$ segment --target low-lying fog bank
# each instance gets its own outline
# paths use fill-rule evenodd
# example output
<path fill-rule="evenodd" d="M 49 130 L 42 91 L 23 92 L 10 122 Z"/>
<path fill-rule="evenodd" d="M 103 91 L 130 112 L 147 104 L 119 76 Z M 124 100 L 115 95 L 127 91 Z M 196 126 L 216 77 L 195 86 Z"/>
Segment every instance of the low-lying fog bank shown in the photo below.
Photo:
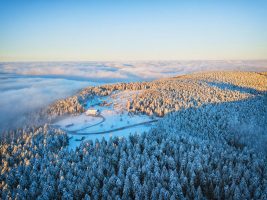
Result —
<path fill-rule="evenodd" d="M 30 75 L 50 77 L 62 77 L 65 79 L 84 80 L 106 82 L 117 82 L 122 81 L 124 82 L 156 79 L 178 75 L 188 74 L 193 72 L 234 70 L 245 71 L 266 71 L 267 67 L 267 60 L 198 60 L 185 60 L 183 61 L 162 61 L 116 62 L 12 62 L 0 63 L 0 73 L 13 73 L 23 75 Z"/>
<path fill-rule="evenodd" d="M 60 98 L 64 98 L 75 93 L 80 89 L 86 86 L 91 85 L 96 85 L 96 83 L 85 81 L 65 80 L 67 79 L 49 78 L 23 77 L 15 75 L 0 74 L 0 131 L 12 128 L 20 127 L 24 124 L 26 119 L 26 115 L 51 103 L 56 100 Z"/>

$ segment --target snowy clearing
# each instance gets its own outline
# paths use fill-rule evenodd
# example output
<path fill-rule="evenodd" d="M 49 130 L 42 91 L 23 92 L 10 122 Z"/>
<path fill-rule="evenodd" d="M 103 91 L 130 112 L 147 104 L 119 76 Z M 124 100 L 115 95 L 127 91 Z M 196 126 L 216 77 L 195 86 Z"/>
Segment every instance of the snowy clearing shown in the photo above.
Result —
<path fill-rule="evenodd" d="M 154 123 L 155 118 L 150 117 L 146 115 L 134 115 L 127 112 L 126 108 L 126 104 L 129 99 L 138 94 L 141 90 L 139 91 L 130 91 L 114 92 L 112 95 L 103 97 L 96 96 L 92 99 L 88 100 L 86 105 L 86 109 L 95 109 L 100 111 L 100 116 L 88 116 L 84 113 L 79 115 L 73 116 L 69 116 L 59 121 L 54 124 L 68 133 L 70 140 L 69 149 L 73 149 L 80 145 L 81 141 L 86 140 L 93 140 L 97 139 L 101 140 L 104 136 L 105 139 L 109 139 L 111 137 L 127 137 L 128 135 L 137 133 L 138 134 L 149 131 L 151 127 Z M 110 134 L 109 131 L 113 131 Z M 100 133 L 102 132 L 108 132 L 106 133 Z"/>

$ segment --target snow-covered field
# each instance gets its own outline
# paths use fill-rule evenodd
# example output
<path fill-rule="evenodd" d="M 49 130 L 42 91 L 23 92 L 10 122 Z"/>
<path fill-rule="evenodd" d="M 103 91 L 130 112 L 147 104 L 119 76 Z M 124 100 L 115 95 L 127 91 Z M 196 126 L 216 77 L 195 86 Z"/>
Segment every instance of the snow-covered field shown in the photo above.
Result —
<path fill-rule="evenodd" d="M 127 127 L 133 125 L 153 120 L 152 118 L 146 115 L 134 115 L 127 112 L 125 108 L 128 99 L 130 99 L 134 95 L 141 91 L 125 91 L 121 92 L 115 93 L 110 96 L 104 97 L 99 97 L 97 96 L 93 99 L 88 100 L 86 108 L 89 109 L 97 109 L 101 112 L 99 116 L 88 116 L 84 113 L 79 115 L 67 117 L 53 124 L 67 131 L 70 138 L 69 148 L 72 149 L 76 148 L 83 140 L 90 140 L 94 141 L 96 139 L 100 140 L 104 137 L 106 139 L 117 136 L 118 137 L 124 137 L 135 133 L 139 134 L 144 132 L 148 132 L 151 127 L 154 123 L 150 123 L 127 128 Z M 122 128 L 126 127 L 125 129 L 119 130 L 115 130 Z"/>

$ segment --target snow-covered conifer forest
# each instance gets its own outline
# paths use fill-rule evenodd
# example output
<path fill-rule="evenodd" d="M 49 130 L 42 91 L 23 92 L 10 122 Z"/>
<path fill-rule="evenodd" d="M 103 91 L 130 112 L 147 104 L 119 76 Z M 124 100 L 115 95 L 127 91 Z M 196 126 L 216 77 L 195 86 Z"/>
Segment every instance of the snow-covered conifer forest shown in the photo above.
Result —
<path fill-rule="evenodd" d="M 41 112 L 43 116 L 47 116 L 49 122 L 59 116 L 69 114 L 76 114 L 84 112 L 87 100 L 96 96 L 107 96 L 116 91 L 128 91 L 135 90 L 140 91 L 132 96 L 125 105 L 128 112 L 134 114 L 142 113 L 147 115 L 161 117 L 158 121 L 149 131 L 142 134 L 133 134 L 128 137 L 114 137 L 108 140 L 83 141 L 80 146 L 75 149 L 68 150 L 69 138 L 67 133 L 48 124 L 37 127 L 30 127 L 26 129 L 19 129 L 8 133 L 10 137 L 6 139 L 2 138 L 0 149 L 0 189 L 1 199 L 173 199 L 263 199 L 267 199 L 267 74 L 252 72 L 207 72 L 157 80 L 152 82 L 122 83 L 86 88 L 74 96 L 56 102 Z"/>

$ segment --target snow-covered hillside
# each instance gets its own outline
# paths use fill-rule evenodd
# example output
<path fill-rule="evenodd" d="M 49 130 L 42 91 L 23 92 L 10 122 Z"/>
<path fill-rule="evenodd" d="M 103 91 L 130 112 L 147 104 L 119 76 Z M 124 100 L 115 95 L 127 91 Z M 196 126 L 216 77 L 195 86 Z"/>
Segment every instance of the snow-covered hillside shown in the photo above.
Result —
<path fill-rule="evenodd" d="M 267 199 L 267 80 L 266 73 L 244 72 L 209 72 L 164 79 L 149 82 L 123 83 L 86 88 L 74 96 L 56 102 L 47 109 L 47 113 L 59 120 L 53 124 L 27 130 L 17 130 L 17 135 L 22 135 L 10 141 L 2 142 L 0 151 L 1 165 L 0 187 L 2 200 L 8 198 L 41 199 L 237 199 Z M 152 117 L 159 120 L 145 130 L 139 126 L 112 132 L 112 138 L 109 131 L 121 127 L 143 122 Z M 86 116 L 83 112 L 92 107 L 100 110 L 100 116 Z M 82 136 L 86 137 L 82 142 L 74 140 L 80 140 Z M 128 135 L 136 132 L 140 134 Z"/>

